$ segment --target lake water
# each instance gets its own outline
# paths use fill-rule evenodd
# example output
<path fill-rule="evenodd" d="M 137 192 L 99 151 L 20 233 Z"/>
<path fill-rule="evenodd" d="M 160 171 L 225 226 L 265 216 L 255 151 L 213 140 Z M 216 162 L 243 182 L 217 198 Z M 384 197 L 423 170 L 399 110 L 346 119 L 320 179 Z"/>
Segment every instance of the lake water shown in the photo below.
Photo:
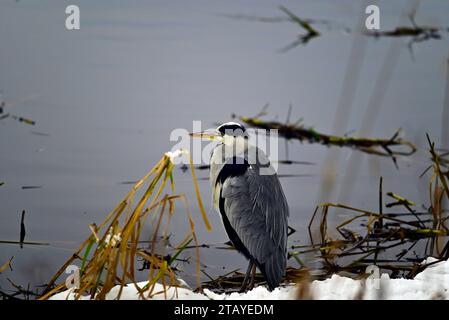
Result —
<path fill-rule="evenodd" d="M 44 284 L 89 233 L 88 224 L 102 221 L 132 187 L 121 182 L 138 180 L 171 148 L 170 133 L 175 128 L 192 129 L 192 120 L 199 120 L 207 127 L 230 120 L 231 114 L 254 116 L 269 102 L 267 120 L 286 121 L 289 103 L 293 106 L 291 121 L 302 118 L 304 124 L 322 132 L 342 135 L 348 133 L 390 138 L 398 127 L 403 129 L 403 136 L 418 145 L 418 152 L 411 157 L 398 159 L 399 169 L 395 168 L 391 159 L 364 155 L 352 150 L 289 142 L 290 160 L 315 162 L 315 165 L 281 165 L 278 173 L 306 175 L 281 179 L 290 207 L 290 223 L 297 231 L 291 238 L 291 243 L 307 244 L 307 224 L 319 201 L 341 201 L 360 207 L 376 210 L 379 176 L 384 176 L 384 190 L 397 192 L 419 203 L 427 203 L 427 180 L 417 178 L 428 164 L 426 132 L 439 144 L 442 138 L 442 115 L 449 44 L 447 31 L 441 32 L 442 38 L 413 44 L 413 54 L 408 50 L 408 38 L 378 38 L 362 36 L 344 29 L 356 30 L 359 22 L 365 15 L 360 1 L 283 1 L 282 5 L 303 18 L 324 19 L 332 23 L 314 25 L 323 35 L 284 53 L 278 52 L 303 33 L 299 26 L 288 21 L 264 22 L 229 16 L 284 17 L 277 1 L 189 1 L 58 1 L 1 0 L 0 5 L 0 88 L 8 112 L 37 121 L 34 127 L 10 118 L 0 120 L 0 181 L 5 183 L 0 189 L 0 240 L 19 240 L 20 214 L 25 209 L 26 240 L 48 242 L 50 246 L 24 246 L 0 244 L 0 266 L 14 255 L 13 272 L 0 276 L 0 288 L 9 288 L 6 277 L 23 286 Z M 190 176 L 176 167 L 177 191 L 185 193 L 191 201 L 201 243 L 223 243 L 228 240 L 217 214 L 212 210 L 208 180 L 200 180 L 200 188 L 213 228 L 213 233 L 205 232 L 195 205 Z M 211 276 L 238 268 L 246 269 L 245 259 L 233 251 L 202 249 L 202 260 Z M 379 1 L 382 31 L 392 29 L 399 25 L 411 26 L 408 19 L 401 18 L 404 9 L 414 6 L 411 1 Z M 421 2 L 416 17 L 417 24 L 446 27 L 449 2 L 441 1 Z M 70 4 L 78 5 L 81 12 L 81 30 L 65 30 L 65 7 Z M 174 217 L 173 233 L 186 224 L 183 213 Z M 354 83 L 345 90 L 345 76 L 349 69 Z M 186 271 L 186 279 L 192 281 L 193 266 L 181 265 Z M 280 158 L 284 158 L 284 143 L 280 142 Z M 199 177 L 208 177 L 207 171 L 200 171 Z M 358 52 L 350 62 L 351 51 Z M 32 190 L 22 186 L 40 186 Z"/>

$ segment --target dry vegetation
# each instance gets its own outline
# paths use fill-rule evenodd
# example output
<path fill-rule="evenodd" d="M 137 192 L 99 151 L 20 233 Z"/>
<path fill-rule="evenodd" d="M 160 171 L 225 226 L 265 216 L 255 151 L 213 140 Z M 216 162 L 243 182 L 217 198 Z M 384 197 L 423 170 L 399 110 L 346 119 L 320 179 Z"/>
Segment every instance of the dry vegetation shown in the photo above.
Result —
<path fill-rule="evenodd" d="M 172 265 L 179 255 L 190 242 L 198 243 L 193 220 L 186 197 L 182 194 L 176 194 L 173 176 L 173 162 L 170 154 L 166 154 L 151 170 L 148 174 L 136 183 L 127 195 L 99 226 L 90 225 L 91 234 L 52 278 L 40 299 L 47 299 L 53 294 L 66 288 L 65 282 L 57 284 L 67 267 L 72 264 L 80 263 L 80 285 L 76 292 L 76 299 L 87 294 L 93 299 L 104 299 L 111 288 L 117 285 L 121 286 L 119 297 L 124 286 L 129 283 L 134 284 L 140 293 L 141 298 L 149 298 L 155 293 L 154 288 L 157 281 L 166 286 L 178 286 L 178 281 Z M 186 214 L 188 229 L 183 240 L 176 246 L 176 250 L 173 256 L 160 256 L 155 250 L 157 243 L 167 240 L 170 221 L 175 213 L 183 210 L 174 210 L 177 203 L 182 205 Z M 137 267 L 136 262 L 139 257 L 147 263 L 148 277 L 148 284 L 142 288 L 137 285 L 136 276 Z M 152 223 L 154 232 L 150 239 L 150 250 L 140 248 L 138 244 L 147 239 L 142 239 L 143 229 L 147 223 Z M 194 184 L 198 197 L 197 199 L 206 228 L 211 229 L 198 192 L 193 164 L 191 166 Z M 195 250 L 197 269 L 197 280 L 199 286 L 199 249 Z M 147 184 L 147 186 L 140 198 L 136 200 L 136 193 Z"/>

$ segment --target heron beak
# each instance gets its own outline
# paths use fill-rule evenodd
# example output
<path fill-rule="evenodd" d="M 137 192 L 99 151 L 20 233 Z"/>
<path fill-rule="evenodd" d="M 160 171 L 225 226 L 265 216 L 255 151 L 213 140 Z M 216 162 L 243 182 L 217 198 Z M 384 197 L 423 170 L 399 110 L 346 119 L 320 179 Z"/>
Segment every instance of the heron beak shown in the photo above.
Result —
<path fill-rule="evenodd" d="M 222 136 L 217 132 L 199 132 L 197 133 L 189 133 L 190 136 L 195 138 L 199 138 L 214 141 L 222 141 Z"/>

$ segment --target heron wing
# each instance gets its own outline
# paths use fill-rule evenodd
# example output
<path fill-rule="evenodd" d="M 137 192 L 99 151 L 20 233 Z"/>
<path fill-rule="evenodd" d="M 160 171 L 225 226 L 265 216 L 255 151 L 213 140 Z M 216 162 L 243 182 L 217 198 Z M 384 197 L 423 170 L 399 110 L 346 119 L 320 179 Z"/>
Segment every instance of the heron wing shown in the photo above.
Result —
<path fill-rule="evenodd" d="M 216 182 L 221 183 L 220 202 L 220 213 L 225 216 L 242 243 L 254 259 L 265 276 L 270 287 L 275 287 L 279 282 L 285 272 L 286 262 L 287 228 L 288 206 L 277 175 L 260 175 L 256 167 L 248 165 L 246 170 L 236 170 L 240 173 L 236 175 L 231 174 Z M 233 172 L 233 170 L 225 170 L 222 172 Z"/>

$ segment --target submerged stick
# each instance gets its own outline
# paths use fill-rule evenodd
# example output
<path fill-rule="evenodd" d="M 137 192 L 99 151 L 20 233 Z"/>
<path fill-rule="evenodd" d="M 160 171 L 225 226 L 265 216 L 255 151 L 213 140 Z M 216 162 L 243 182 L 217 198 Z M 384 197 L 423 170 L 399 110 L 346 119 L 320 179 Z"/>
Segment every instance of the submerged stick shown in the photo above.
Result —
<path fill-rule="evenodd" d="M 375 138 L 369 138 L 329 135 L 319 132 L 312 128 L 306 128 L 298 122 L 293 124 L 283 123 L 272 121 L 263 121 L 259 116 L 251 117 L 239 116 L 240 120 L 251 127 L 269 130 L 274 129 L 278 130 L 279 135 L 287 139 L 295 139 L 301 141 L 306 141 L 310 143 L 319 143 L 327 146 L 350 147 L 369 154 L 373 154 L 392 158 L 395 162 L 396 156 L 409 156 L 415 153 L 417 149 L 413 142 L 402 140 L 399 136 L 400 130 L 396 131 L 394 135 L 389 139 Z M 394 150 L 391 148 L 400 146 L 408 148 L 408 150 Z"/>
<path fill-rule="evenodd" d="M 25 210 L 23 210 L 21 216 L 21 221 L 20 234 L 20 238 L 19 245 L 20 243 L 20 248 L 23 248 L 24 241 L 26 233 L 24 221 L 25 214 Z"/>

